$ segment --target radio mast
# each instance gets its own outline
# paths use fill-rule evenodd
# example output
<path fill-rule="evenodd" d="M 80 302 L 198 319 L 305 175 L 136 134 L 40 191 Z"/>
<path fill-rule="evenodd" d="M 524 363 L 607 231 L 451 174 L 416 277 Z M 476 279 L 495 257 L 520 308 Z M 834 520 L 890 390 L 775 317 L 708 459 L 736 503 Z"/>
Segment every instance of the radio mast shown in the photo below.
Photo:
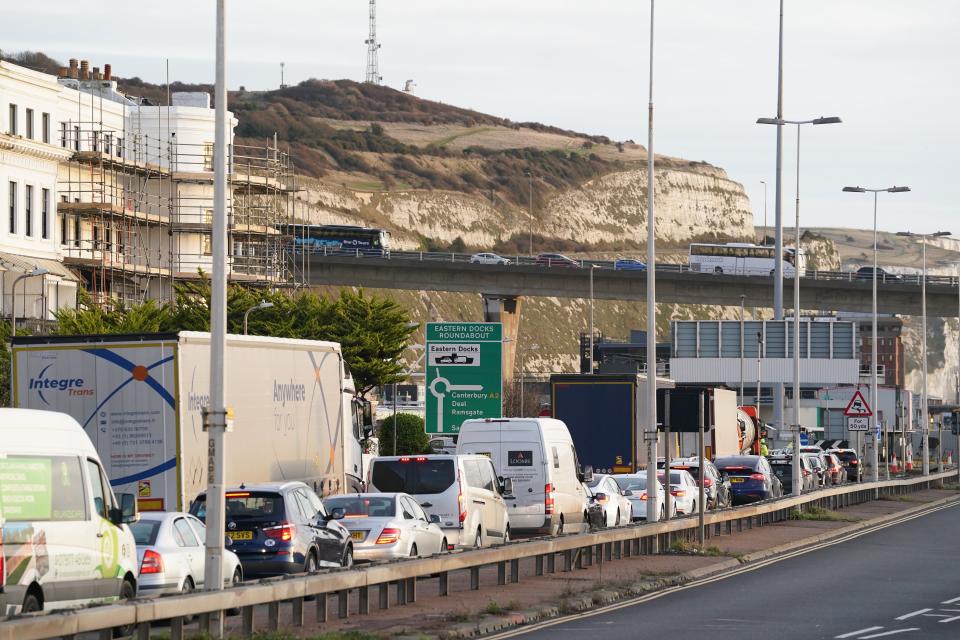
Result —
<path fill-rule="evenodd" d="M 378 59 L 378 51 L 381 45 L 377 42 L 376 35 L 376 0 L 369 0 L 369 30 L 368 39 L 364 42 L 367 46 L 367 59 L 365 83 L 380 84 L 382 78 L 379 74 Z"/>

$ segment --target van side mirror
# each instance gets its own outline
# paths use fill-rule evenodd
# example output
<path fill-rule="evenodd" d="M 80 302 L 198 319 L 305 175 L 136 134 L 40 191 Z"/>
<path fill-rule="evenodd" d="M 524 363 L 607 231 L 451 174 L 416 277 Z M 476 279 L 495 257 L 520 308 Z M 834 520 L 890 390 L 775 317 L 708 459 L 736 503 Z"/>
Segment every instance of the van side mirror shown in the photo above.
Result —
<path fill-rule="evenodd" d="M 345 509 L 342 507 L 336 507 L 329 512 L 326 517 L 326 521 L 335 520 L 340 520 L 344 518 L 346 513 Z"/>
<path fill-rule="evenodd" d="M 588 465 L 583 468 L 582 472 L 578 474 L 580 476 L 578 480 L 582 483 L 591 483 L 593 480 L 593 467 Z"/>
<path fill-rule="evenodd" d="M 633 491 L 628 489 L 623 491 L 622 494 L 625 497 L 629 497 L 634 495 Z"/>
<path fill-rule="evenodd" d="M 110 518 L 111 522 L 115 525 L 134 523 L 138 520 L 138 516 L 136 496 L 132 493 L 122 493 L 118 496 L 120 503 L 120 508 L 111 509 Z"/>
<path fill-rule="evenodd" d="M 372 436 L 373 432 L 373 428 L 372 425 L 364 425 L 363 428 L 363 433 L 364 439 L 368 439 Z"/>
<path fill-rule="evenodd" d="M 511 478 L 504 478 L 502 476 L 498 477 L 499 491 L 501 495 L 513 495 L 513 484 Z"/>

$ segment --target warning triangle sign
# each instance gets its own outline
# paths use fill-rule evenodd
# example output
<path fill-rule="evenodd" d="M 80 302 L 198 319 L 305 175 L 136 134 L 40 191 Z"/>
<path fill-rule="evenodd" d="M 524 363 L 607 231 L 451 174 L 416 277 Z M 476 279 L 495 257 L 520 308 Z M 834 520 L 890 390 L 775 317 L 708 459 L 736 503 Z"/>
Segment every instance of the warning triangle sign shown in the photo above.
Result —
<path fill-rule="evenodd" d="M 844 415 L 848 417 L 865 417 L 872 416 L 872 411 L 859 389 L 857 389 L 844 411 Z"/>

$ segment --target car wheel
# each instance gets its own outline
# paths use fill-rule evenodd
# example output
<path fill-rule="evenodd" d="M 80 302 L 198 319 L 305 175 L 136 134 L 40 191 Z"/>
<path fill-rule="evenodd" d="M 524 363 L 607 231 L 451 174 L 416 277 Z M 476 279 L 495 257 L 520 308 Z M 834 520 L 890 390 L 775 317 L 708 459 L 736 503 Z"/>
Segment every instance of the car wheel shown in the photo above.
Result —
<path fill-rule="evenodd" d="M 693 501 L 691 509 L 690 514 L 697 514 L 698 512 L 698 506 L 696 501 Z"/>
<path fill-rule="evenodd" d="M 415 542 L 411 545 L 410 556 L 410 557 L 414 558 L 418 557 L 418 548 Z"/>
<path fill-rule="evenodd" d="M 553 535 L 563 535 L 564 531 L 564 525 L 565 525 L 563 516 L 561 515 L 557 526 L 556 533 Z"/>
<path fill-rule="evenodd" d="M 188 576 L 184 581 L 184 583 L 180 591 L 180 595 L 185 595 L 191 593 L 194 589 L 194 584 L 191 578 Z M 193 620 L 195 616 L 183 616 L 182 618 L 183 624 L 190 624 Z"/>
<path fill-rule="evenodd" d="M 35 593 L 29 593 L 25 596 L 20 613 L 29 613 L 38 612 L 42 610 L 40 599 Z"/>
<path fill-rule="evenodd" d="M 506 529 L 503 541 L 505 545 L 511 541 L 511 534 L 509 526 Z"/>
<path fill-rule="evenodd" d="M 437 553 L 442 554 L 448 553 L 448 542 L 446 538 L 442 538 L 440 549 Z"/>
<path fill-rule="evenodd" d="M 317 559 L 316 555 L 314 551 L 310 551 L 305 562 L 304 569 L 304 573 L 313 573 L 317 571 L 318 565 Z"/>
<path fill-rule="evenodd" d="M 482 534 L 481 529 L 478 528 L 476 534 L 474 548 L 478 549 L 482 548 Z"/>
<path fill-rule="evenodd" d="M 715 267 L 714 269 L 714 273 L 717 274 L 723 274 L 723 269 L 720 267 Z"/>
<path fill-rule="evenodd" d="M 136 589 L 133 583 L 128 580 L 124 580 L 121 586 L 119 601 L 125 601 L 134 599 L 136 596 Z M 120 627 L 113 628 L 113 636 L 114 638 L 131 636 L 134 632 L 136 625 L 133 624 Z"/>
<path fill-rule="evenodd" d="M 659 517 L 660 520 L 664 520 L 665 518 L 665 507 L 661 505 Z"/>
<path fill-rule="evenodd" d="M 618 507 L 614 524 L 614 526 L 620 526 L 621 522 L 621 512 Z"/>
<path fill-rule="evenodd" d="M 352 546 L 348 545 L 341 560 L 341 566 L 345 568 L 352 568 L 354 565 L 354 554 Z"/>

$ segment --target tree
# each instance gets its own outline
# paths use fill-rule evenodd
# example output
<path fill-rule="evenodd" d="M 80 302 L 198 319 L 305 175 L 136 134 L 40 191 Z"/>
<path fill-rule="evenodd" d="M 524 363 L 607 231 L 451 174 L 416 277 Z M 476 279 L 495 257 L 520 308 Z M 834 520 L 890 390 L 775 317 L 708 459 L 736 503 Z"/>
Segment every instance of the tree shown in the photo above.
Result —
<path fill-rule="evenodd" d="M 10 328 L 7 322 L 0 322 L 0 407 L 10 407 L 10 395 L 11 356 L 9 347 L 10 339 Z"/>
<path fill-rule="evenodd" d="M 159 304 L 153 300 L 147 300 L 141 304 L 126 306 L 119 302 L 101 306 L 95 305 L 86 290 L 80 290 L 78 304 L 75 309 L 60 309 L 54 314 L 57 321 L 56 335 L 65 335 L 136 333 L 152 333 L 170 330 L 172 323 L 172 314 L 169 305 Z"/>
<path fill-rule="evenodd" d="M 430 453 L 429 438 L 425 432 L 424 421 L 419 415 L 405 413 L 396 413 L 397 435 L 397 445 L 395 453 L 393 447 L 394 435 L 394 420 L 393 416 L 387 418 L 382 421 L 379 430 L 379 447 L 380 455 L 412 455 Z"/>

